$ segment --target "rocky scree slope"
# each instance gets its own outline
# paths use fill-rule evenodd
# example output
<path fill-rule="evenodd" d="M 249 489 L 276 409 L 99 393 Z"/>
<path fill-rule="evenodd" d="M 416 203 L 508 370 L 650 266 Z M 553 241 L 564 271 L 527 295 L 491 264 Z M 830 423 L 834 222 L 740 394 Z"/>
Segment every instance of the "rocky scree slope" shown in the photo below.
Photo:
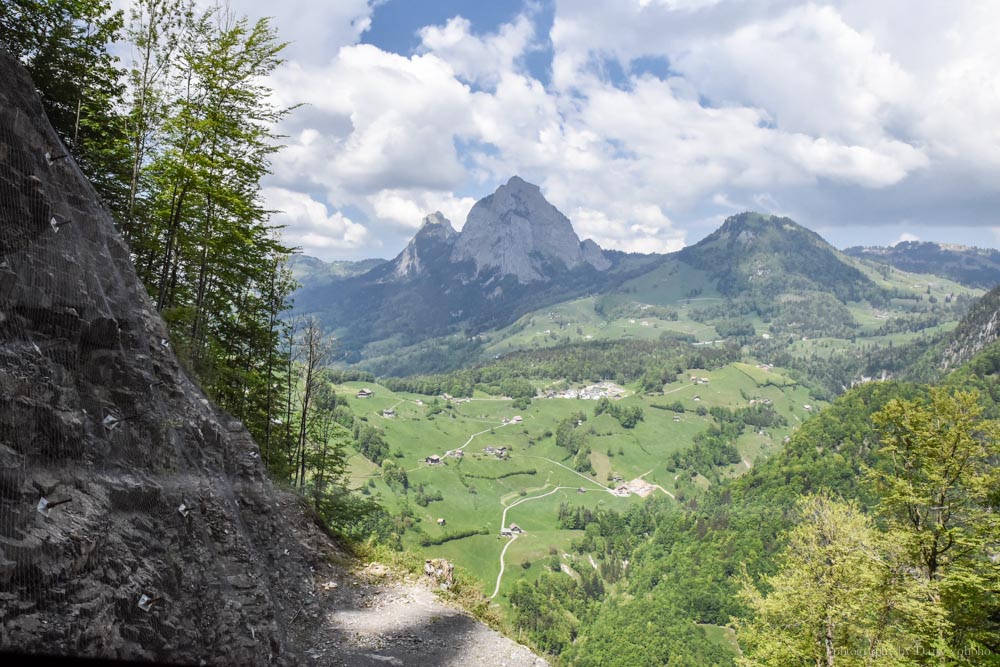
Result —
<path fill-rule="evenodd" d="M 111 219 L 49 125 L 27 73 L 0 49 L 0 243 L 0 650 L 192 664 L 286 664 L 399 663 L 396 653 L 420 664 L 437 664 L 463 647 L 456 637 L 448 654 L 408 639 L 445 613 L 477 642 L 487 636 L 502 656 L 520 656 L 509 664 L 535 664 L 535 656 L 465 615 L 438 603 L 432 619 L 423 619 L 408 599 L 427 588 L 410 584 L 386 616 L 408 631 L 371 629 L 379 646 L 360 646 L 336 619 L 360 603 L 353 590 L 364 584 L 346 570 L 350 563 L 318 529 L 296 496 L 276 491 L 265 477 L 257 446 L 241 423 L 217 411 L 180 367 L 170 347 L 167 331 L 135 274 L 127 250 Z"/>

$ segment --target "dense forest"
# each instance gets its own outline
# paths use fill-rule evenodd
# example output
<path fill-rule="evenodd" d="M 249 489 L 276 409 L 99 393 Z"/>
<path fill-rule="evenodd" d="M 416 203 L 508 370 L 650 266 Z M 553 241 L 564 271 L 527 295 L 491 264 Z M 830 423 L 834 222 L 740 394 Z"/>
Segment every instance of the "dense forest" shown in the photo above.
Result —
<path fill-rule="evenodd" d="M 209 396 L 222 408 L 242 420 L 256 439 L 274 477 L 309 492 L 318 509 L 343 516 L 365 511 L 345 492 L 344 451 L 352 430 L 335 419 L 336 399 L 322 391 L 319 372 L 329 361 L 331 343 L 314 322 L 287 319 L 291 294 L 297 286 L 286 265 L 290 253 L 262 200 L 260 180 L 270 172 L 270 157 L 281 147 L 276 124 L 291 111 L 274 105 L 267 77 L 281 64 L 283 44 L 268 19 L 250 19 L 224 3 L 204 6 L 182 0 L 134 0 L 127 13 L 114 8 L 109 0 L 12 0 L 0 6 L 0 45 L 18 58 L 28 70 L 64 146 L 50 150 L 51 161 L 71 155 L 117 221 L 153 305 L 170 327 L 170 345 Z M 124 63 L 115 53 L 131 54 Z"/>
<path fill-rule="evenodd" d="M 594 381 L 608 379 L 621 383 L 639 382 L 650 390 L 672 380 L 679 373 L 688 368 L 718 368 L 740 358 L 741 351 L 737 346 L 697 347 L 664 333 L 659 340 L 596 341 L 584 343 L 567 343 L 545 348 L 519 351 L 448 373 L 402 377 L 377 377 L 380 383 L 394 391 L 405 391 L 427 395 L 448 394 L 459 397 L 471 396 L 475 389 L 498 395 L 531 398 L 536 391 L 528 380 L 560 378 L 570 382 Z M 330 370 L 329 377 L 335 381 L 376 381 L 374 373 L 352 369 Z"/>
<path fill-rule="evenodd" d="M 658 664 L 732 664 L 733 656 L 718 653 L 692 633 L 692 623 L 734 626 L 744 655 L 735 661 L 747 665 L 834 664 L 997 664 L 1000 660 L 1000 528 L 996 519 L 1000 496 L 1000 423 L 996 422 L 1000 349 L 992 348 L 938 386 L 891 382 L 868 384 L 850 391 L 798 430 L 783 450 L 742 477 L 725 482 L 682 506 L 658 497 L 624 514 L 559 507 L 559 520 L 564 526 L 585 529 L 579 552 L 599 554 L 603 584 L 610 591 L 594 600 L 594 587 L 545 574 L 534 584 L 520 582 L 513 598 L 516 626 L 540 647 L 558 652 L 574 664 L 628 665 L 641 656 Z M 684 457 L 697 457 L 705 442 L 698 442 Z"/>

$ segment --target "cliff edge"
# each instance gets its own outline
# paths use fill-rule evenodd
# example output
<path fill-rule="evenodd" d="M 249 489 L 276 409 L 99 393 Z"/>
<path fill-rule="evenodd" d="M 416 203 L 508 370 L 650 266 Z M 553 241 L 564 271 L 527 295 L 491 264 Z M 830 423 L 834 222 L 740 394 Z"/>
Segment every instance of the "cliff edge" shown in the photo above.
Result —
<path fill-rule="evenodd" d="M 346 571 L 351 562 L 314 526 L 300 498 L 275 490 L 265 475 L 257 447 L 241 423 L 217 411 L 181 368 L 170 346 L 167 330 L 134 273 L 127 248 L 110 217 L 50 126 L 28 75 L 12 57 L 0 50 L 0 233 L 0 650 L 193 664 L 250 664 L 341 663 L 344 655 L 384 661 L 378 647 L 355 647 L 330 614 L 350 612 L 356 579 Z M 384 641 L 398 649 L 401 639 L 393 635 Z M 490 632 L 468 616 L 463 623 Z"/>

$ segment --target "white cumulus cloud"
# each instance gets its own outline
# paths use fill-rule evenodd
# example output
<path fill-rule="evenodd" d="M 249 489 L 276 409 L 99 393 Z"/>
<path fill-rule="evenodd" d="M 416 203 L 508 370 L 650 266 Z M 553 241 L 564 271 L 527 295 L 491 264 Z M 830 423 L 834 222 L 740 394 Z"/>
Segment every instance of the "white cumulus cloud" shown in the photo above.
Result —
<path fill-rule="evenodd" d="M 325 259 L 333 259 L 339 251 L 358 248 L 370 241 L 366 228 L 350 219 L 338 211 L 331 212 L 325 205 L 306 194 L 285 189 L 269 187 L 262 192 L 266 206 L 279 212 L 272 216 L 271 222 L 276 225 L 284 225 L 283 239 L 286 244 L 302 248 L 309 254 Z"/>
<path fill-rule="evenodd" d="M 1000 64 L 1000 42 L 993 37 L 1000 11 L 994 4 L 959 0 L 944 8 L 894 0 L 878 3 L 847 0 L 803 4 L 789 0 L 556 0 L 551 31 L 541 30 L 533 4 L 508 22 L 484 31 L 475 24 L 475 11 L 420 28 L 414 52 L 392 53 L 358 41 L 372 16 L 370 4 L 356 0 L 334 11 L 337 39 L 313 53 L 298 47 L 276 78 L 279 99 L 286 104 L 306 102 L 286 123 L 287 147 L 276 156 L 270 186 L 296 192 L 319 203 L 327 218 L 343 215 L 346 254 L 395 254 L 425 215 L 439 208 L 459 228 L 471 203 L 516 174 L 542 186 L 543 193 L 573 220 L 579 234 L 611 248 L 668 250 L 697 239 L 707 222 L 745 208 L 787 214 L 813 226 L 867 225 L 994 224 L 1000 196 L 1000 90 L 994 79 Z M 544 52 L 552 56 L 549 71 L 528 70 L 528 59 Z M 289 37 L 302 47 L 314 36 L 307 31 Z"/>

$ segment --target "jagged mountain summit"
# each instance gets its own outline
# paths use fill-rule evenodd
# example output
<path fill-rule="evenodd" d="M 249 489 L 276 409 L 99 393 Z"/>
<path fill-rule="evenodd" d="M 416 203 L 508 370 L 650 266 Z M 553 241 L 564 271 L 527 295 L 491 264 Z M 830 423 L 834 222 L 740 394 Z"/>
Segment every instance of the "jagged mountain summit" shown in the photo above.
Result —
<path fill-rule="evenodd" d="M 603 271 L 610 267 L 610 263 L 594 241 L 581 243 L 568 218 L 544 198 L 539 187 L 514 175 L 507 183 L 474 205 L 455 243 L 453 261 L 471 260 L 475 265 L 478 274 L 494 269 L 499 275 L 512 275 L 522 282 L 546 280 L 550 272 L 547 265 L 557 261 L 567 268 L 573 268 L 585 263 Z"/>
<path fill-rule="evenodd" d="M 391 263 L 391 278 L 396 279 L 409 279 L 425 273 L 434 265 L 447 260 L 452 250 L 452 245 L 457 233 L 452 226 L 450 221 L 438 211 L 425 217 L 418 231 L 401 253 Z"/>
<path fill-rule="evenodd" d="M 338 335 L 345 361 L 360 361 L 365 345 L 391 341 L 393 349 L 428 338 L 460 332 L 471 333 L 509 324 L 524 312 L 614 284 L 636 268 L 637 260 L 622 253 L 605 252 L 591 239 L 581 242 L 569 219 L 544 198 L 539 187 L 515 176 L 473 207 L 461 231 L 457 231 L 439 211 L 427 216 L 410 242 L 395 258 L 364 273 L 335 283 L 303 280 L 304 287 L 295 294 L 297 312 L 317 315 L 324 324 Z"/>
<path fill-rule="evenodd" d="M 430 275 L 444 267 L 467 281 L 483 276 L 495 281 L 511 276 L 521 283 L 546 282 L 562 271 L 588 265 L 601 272 L 612 266 L 597 243 L 589 239 L 581 242 L 568 218 L 546 200 L 538 187 L 514 175 L 508 182 L 473 206 L 461 231 L 456 232 L 450 221 L 437 211 L 424 218 L 418 231 L 401 253 L 377 274 L 388 280 L 405 280 Z"/>

